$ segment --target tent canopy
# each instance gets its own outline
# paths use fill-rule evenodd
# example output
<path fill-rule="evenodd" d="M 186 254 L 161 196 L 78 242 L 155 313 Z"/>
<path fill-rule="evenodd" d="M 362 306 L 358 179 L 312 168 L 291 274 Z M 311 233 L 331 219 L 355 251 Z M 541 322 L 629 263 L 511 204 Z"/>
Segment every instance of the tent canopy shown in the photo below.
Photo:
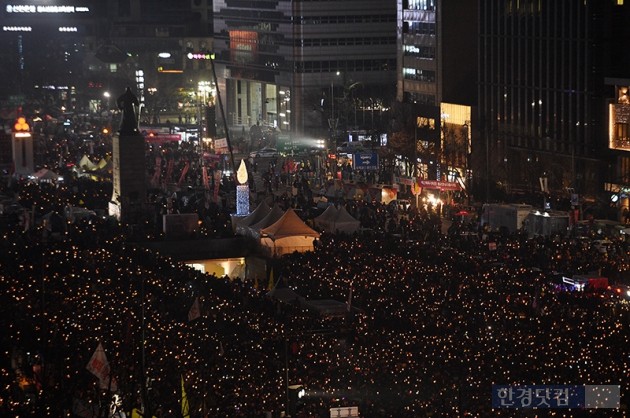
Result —
<path fill-rule="evenodd" d="M 357 231 L 360 226 L 360 221 L 356 219 L 348 213 L 344 206 L 337 208 L 333 206 L 329 206 L 322 214 L 314 219 L 315 225 L 324 230 L 333 233 L 341 232 L 349 234 L 352 234 Z"/>
<path fill-rule="evenodd" d="M 262 247 L 267 249 L 274 257 L 295 252 L 305 252 L 314 250 L 314 240 L 321 235 L 311 228 L 302 221 L 293 209 L 288 209 L 277 222 L 266 228 L 260 229 L 260 243 Z"/>
<path fill-rule="evenodd" d="M 248 215 L 244 217 L 239 219 L 233 218 L 234 225 L 236 233 L 240 235 L 246 235 L 249 227 L 259 222 L 265 218 L 272 210 L 267 203 L 263 200 L 254 210 L 253 212 Z"/>
<path fill-rule="evenodd" d="M 33 178 L 34 177 L 38 180 L 58 180 L 60 176 L 56 173 L 51 170 L 44 168 L 42 168 L 33 174 Z"/>
<path fill-rule="evenodd" d="M 83 156 L 77 165 L 83 170 L 92 171 L 96 169 L 97 169 L 97 165 L 93 163 L 87 155 L 83 155 Z"/>
<path fill-rule="evenodd" d="M 268 227 L 272 225 L 282 217 L 284 212 L 276 203 L 273 207 L 265 217 L 259 221 L 249 227 L 248 233 L 252 236 L 256 238 L 260 237 L 261 230 Z"/>
<path fill-rule="evenodd" d="M 296 236 L 310 237 L 319 238 L 320 234 L 311 228 L 302 221 L 293 209 L 288 209 L 276 222 L 268 227 L 261 229 L 260 232 L 261 236 L 266 236 L 276 240 L 278 239 Z"/>

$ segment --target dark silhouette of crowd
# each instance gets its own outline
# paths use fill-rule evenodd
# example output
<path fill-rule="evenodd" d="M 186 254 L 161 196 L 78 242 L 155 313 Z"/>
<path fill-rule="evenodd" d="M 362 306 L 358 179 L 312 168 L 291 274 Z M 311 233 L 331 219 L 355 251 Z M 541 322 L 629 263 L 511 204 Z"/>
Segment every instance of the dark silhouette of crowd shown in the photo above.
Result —
<path fill-rule="evenodd" d="M 441 233 L 443 218 L 432 208 L 417 213 L 375 203 L 352 203 L 347 208 L 373 232 L 352 236 L 323 234 L 313 252 L 289 255 L 269 262 L 267 278 L 259 283 L 204 274 L 142 248 L 126 227 L 108 218 L 94 217 L 67 224 L 53 235 L 45 221 L 26 230 L 18 218 L 2 219 L 0 291 L 3 353 L 0 369 L 0 416 L 107 416 L 112 394 L 85 368 L 99 342 L 104 346 L 124 412 L 142 408 L 157 417 L 180 417 L 181 384 L 184 380 L 192 416 L 223 417 L 279 416 L 287 407 L 287 385 L 302 384 L 306 394 L 293 405 L 296 417 L 326 417 L 331 406 L 358 406 L 362 417 L 393 417 L 514 416 L 510 410 L 491 410 L 491 384 L 620 384 L 624 408 L 628 392 L 630 304 L 613 294 L 567 291 L 551 281 L 551 272 L 559 270 L 576 273 L 597 271 L 621 281 L 629 268 L 628 247 L 620 246 L 617 253 L 604 256 L 563 237 L 529 239 L 521 235 Z M 282 303 L 267 294 L 269 280 L 279 287 L 288 286 L 308 300 L 331 299 L 348 303 L 348 312 L 339 317 L 320 316 L 294 302 Z M 20 195 L 22 204 L 44 212 L 64 202 L 73 193 L 41 185 L 17 184 L 12 191 Z M 571 411 L 570 416 L 619 416 L 620 411 Z M 189 322 L 188 313 L 196 298 L 200 303 L 200 317 Z"/>
<path fill-rule="evenodd" d="M 0 194 L 11 196 L 26 210 L 0 218 L 0 317 L 2 353 L 0 357 L 0 417 L 110 417 L 113 395 L 110 381 L 103 386 L 85 367 L 100 342 L 105 350 L 123 411 L 143 410 L 145 416 L 180 417 L 183 380 L 192 417 L 277 417 L 289 409 L 299 418 L 329 417 L 331 406 L 358 406 L 362 418 L 383 418 L 516 416 L 513 410 L 491 410 L 491 384 L 621 384 L 622 410 L 586 410 L 544 415 L 539 411 L 519 411 L 520 416 L 622 416 L 627 413 L 630 363 L 630 304 L 623 294 L 607 291 L 571 291 L 556 281 L 557 273 L 607 276 L 613 284 L 627 284 L 630 261 L 628 245 L 618 241 L 607 254 L 596 250 L 574 235 L 530 238 L 522 234 L 495 233 L 479 229 L 474 222 L 456 223 L 445 234 L 442 208 L 427 206 L 417 210 L 373 201 L 335 200 L 361 223 L 361 231 L 351 236 L 322 233 L 313 251 L 267 260 L 266 277 L 261 281 L 208 275 L 143 248 L 142 241 L 161 239 L 161 214 L 198 212 L 201 222 L 197 237 L 224 238 L 232 234 L 227 196 L 235 186 L 233 178 L 216 179 L 211 171 L 205 179 L 195 144 L 167 144 L 147 147 L 147 179 L 157 179 L 150 189 L 146 222 L 131 228 L 105 215 L 112 183 L 76 177 L 66 162 L 78 161 L 88 150 L 83 140 L 63 135 L 64 140 L 47 142 L 47 162 L 67 176 L 61 184 L 36 183 L 15 179 L 0 188 Z M 294 207 L 309 224 L 322 209 L 316 209 L 312 172 L 284 169 L 274 161 L 266 170 L 249 165 L 251 174 L 265 175 L 262 197 L 285 208 Z M 270 286 L 289 287 L 307 300 L 336 300 L 348 308 L 338 316 L 317 314 L 296 300 L 281 302 L 269 295 Z M 97 211 L 95 215 L 71 221 L 63 215 L 66 206 L 84 206 Z M 92 156 L 106 158 L 110 138 L 102 135 L 93 141 Z M 306 395 L 295 400 L 287 389 L 301 384 Z M 196 299 L 200 305 L 199 317 L 189 321 L 189 311 Z M 168 192 L 163 181 L 183 183 L 178 192 Z"/>

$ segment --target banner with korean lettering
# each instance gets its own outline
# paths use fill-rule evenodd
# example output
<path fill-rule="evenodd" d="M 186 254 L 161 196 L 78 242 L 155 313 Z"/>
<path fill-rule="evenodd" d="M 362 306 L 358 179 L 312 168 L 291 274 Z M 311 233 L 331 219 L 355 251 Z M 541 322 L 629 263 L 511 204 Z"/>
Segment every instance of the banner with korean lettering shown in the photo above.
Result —
<path fill-rule="evenodd" d="M 442 191 L 458 191 L 462 189 L 459 184 L 455 182 L 450 182 L 434 180 L 420 180 L 419 178 L 418 183 L 420 187 L 430 189 L 436 189 Z"/>

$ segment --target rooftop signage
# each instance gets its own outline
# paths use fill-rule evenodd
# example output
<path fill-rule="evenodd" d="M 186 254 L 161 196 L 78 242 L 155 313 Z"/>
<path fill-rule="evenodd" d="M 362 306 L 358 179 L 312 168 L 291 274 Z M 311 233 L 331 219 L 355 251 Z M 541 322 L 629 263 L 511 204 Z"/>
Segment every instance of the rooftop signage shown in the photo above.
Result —
<path fill-rule="evenodd" d="M 8 4 L 5 9 L 7 13 L 30 14 L 62 14 L 83 13 L 90 12 L 89 7 L 81 6 L 48 5 L 36 5 L 22 4 L 12 5 Z"/>

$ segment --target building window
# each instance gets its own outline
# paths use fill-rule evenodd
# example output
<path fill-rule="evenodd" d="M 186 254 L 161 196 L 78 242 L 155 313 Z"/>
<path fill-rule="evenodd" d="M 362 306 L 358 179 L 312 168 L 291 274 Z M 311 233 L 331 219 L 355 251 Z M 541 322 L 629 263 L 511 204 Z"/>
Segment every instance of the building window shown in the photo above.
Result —
<path fill-rule="evenodd" d="M 405 33 L 413 35 L 425 35 L 436 36 L 436 26 L 434 22 L 409 21 L 405 23 L 407 27 Z"/>
<path fill-rule="evenodd" d="M 407 9 L 411 10 L 415 10 L 434 11 L 435 9 L 435 0 L 408 0 Z"/>
<path fill-rule="evenodd" d="M 436 81 L 435 71 L 410 68 L 403 68 L 403 75 L 405 79 L 413 80 L 432 83 Z"/>
<path fill-rule="evenodd" d="M 430 47 L 411 45 L 404 45 L 404 55 L 413 57 L 421 59 L 435 59 L 435 47 Z"/>

